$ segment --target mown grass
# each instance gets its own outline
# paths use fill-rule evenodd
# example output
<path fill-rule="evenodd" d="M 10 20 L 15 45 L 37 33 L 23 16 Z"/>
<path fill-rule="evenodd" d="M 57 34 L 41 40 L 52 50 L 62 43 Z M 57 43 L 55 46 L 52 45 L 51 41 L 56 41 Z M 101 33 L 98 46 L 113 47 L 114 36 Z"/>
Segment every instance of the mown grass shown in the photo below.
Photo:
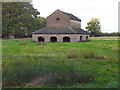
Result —
<path fill-rule="evenodd" d="M 3 40 L 2 47 L 2 62 L 3 68 L 2 66 L 3 82 L 3 87 L 42 87 L 46 88 L 51 87 L 59 87 L 84 88 L 106 87 L 110 88 L 118 86 L 117 81 L 118 83 L 118 41 L 116 40 L 92 40 L 87 42 L 59 43 L 61 42 L 54 43 L 48 42 L 50 43 L 42 43 L 32 42 L 32 40 L 13 40 L 15 41 L 7 40 Z"/>

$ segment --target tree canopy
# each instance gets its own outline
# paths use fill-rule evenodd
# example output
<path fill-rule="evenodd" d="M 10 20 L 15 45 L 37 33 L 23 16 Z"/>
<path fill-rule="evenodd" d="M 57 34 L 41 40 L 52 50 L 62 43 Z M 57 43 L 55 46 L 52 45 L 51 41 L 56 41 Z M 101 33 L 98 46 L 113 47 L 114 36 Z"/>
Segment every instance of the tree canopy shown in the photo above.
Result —
<path fill-rule="evenodd" d="M 92 18 L 87 24 L 87 27 L 84 27 L 87 29 L 87 33 L 88 32 L 92 35 L 96 35 L 101 33 L 101 29 L 100 20 L 96 18 Z"/>
<path fill-rule="evenodd" d="M 25 35 L 31 35 L 33 31 L 35 31 L 45 26 L 45 22 L 45 18 L 37 16 L 40 14 L 37 10 L 33 8 L 32 4 L 29 2 L 3 2 L 2 5 L 3 9 L 2 7 L 2 13 L 3 11 L 2 16 L 2 36 L 5 37 L 9 38 L 10 35 L 21 36 L 21 37 Z M 41 22 L 40 18 L 41 19 L 43 20 L 41 24 Z M 42 25 L 43 23 L 44 25 Z"/>

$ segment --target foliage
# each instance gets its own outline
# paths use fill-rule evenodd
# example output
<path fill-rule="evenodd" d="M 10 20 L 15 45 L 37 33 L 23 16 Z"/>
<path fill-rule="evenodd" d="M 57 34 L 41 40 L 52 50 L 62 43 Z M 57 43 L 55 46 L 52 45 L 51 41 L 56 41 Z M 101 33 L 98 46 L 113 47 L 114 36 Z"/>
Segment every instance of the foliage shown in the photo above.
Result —
<path fill-rule="evenodd" d="M 40 28 L 42 28 L 46 26 L 46 19 L 43 17 L 39 17 L 38 20 L 41 26 Z"/>
<path fill-rule="evenodd" d="M 10 35 L 20 36 L 31 35 L 32 32 L 45 26 L 45 19 L 42 17 L 42 19 L 43 21 L 42 23 L 39 19 L 38 21 L 38 18 L 41 18 L 41 17 L 38 17 L 39 13 L 40 14 L 37 10 L 33 8 L 32 4 L 29 2 L 2 2 L 2 8 L 3 6 L 2 11 L 3 11 L 2 16 L 2 33 L 3 37 L 5 37 L 9 38 Z"/>
<path fill-rule="evenodd" d="M 87 27 L 85 27 L 90 34 L 93 35 L 100 34 L 101 33 L 101 29 L 100 20 L 96 18 L 92 18 L 87 24 Z"/>

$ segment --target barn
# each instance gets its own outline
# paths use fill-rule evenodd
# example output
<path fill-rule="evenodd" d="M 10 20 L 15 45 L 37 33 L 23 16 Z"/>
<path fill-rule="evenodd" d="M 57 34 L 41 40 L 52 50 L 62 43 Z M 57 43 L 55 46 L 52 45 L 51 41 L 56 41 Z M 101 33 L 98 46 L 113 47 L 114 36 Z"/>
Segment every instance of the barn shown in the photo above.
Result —
<path fill-rule="evenodd" d="M 80 19 L 72 14 L 71 13 L 67 13 L 62 11 L 58 9 L 46 18 L 46 27 L 36 31 L 32 33 L 32 40 L 38 42 L 75 42 L 88 41 L 89 39 L 89 33 L 82 29 L 81 28 L 81 19 Z"/>

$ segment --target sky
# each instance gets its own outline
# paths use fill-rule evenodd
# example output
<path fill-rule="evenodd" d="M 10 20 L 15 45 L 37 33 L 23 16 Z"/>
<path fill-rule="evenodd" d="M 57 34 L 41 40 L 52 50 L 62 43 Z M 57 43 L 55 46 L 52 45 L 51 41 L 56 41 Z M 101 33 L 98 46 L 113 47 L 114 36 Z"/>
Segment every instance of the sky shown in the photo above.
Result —
<path fill-rule="evenodd" d="M 32 0 L 33 7 L 39 11 L 40 12 L 40 16 L 45 17 L 45 18 L 51 14 L 56 10 L 58 9 L 65 12 L 70 13 L 76 16 L 82 20 L 81 23 L 81 25 L 82 29 L 87 30 L 84 28 L 88 25 L 87 24 L 91 19 L 92 18 L 96 18 L 100 19 L 101 28 L 102 32 L 118 32 L 118 3 L 120 0 Z"/>

